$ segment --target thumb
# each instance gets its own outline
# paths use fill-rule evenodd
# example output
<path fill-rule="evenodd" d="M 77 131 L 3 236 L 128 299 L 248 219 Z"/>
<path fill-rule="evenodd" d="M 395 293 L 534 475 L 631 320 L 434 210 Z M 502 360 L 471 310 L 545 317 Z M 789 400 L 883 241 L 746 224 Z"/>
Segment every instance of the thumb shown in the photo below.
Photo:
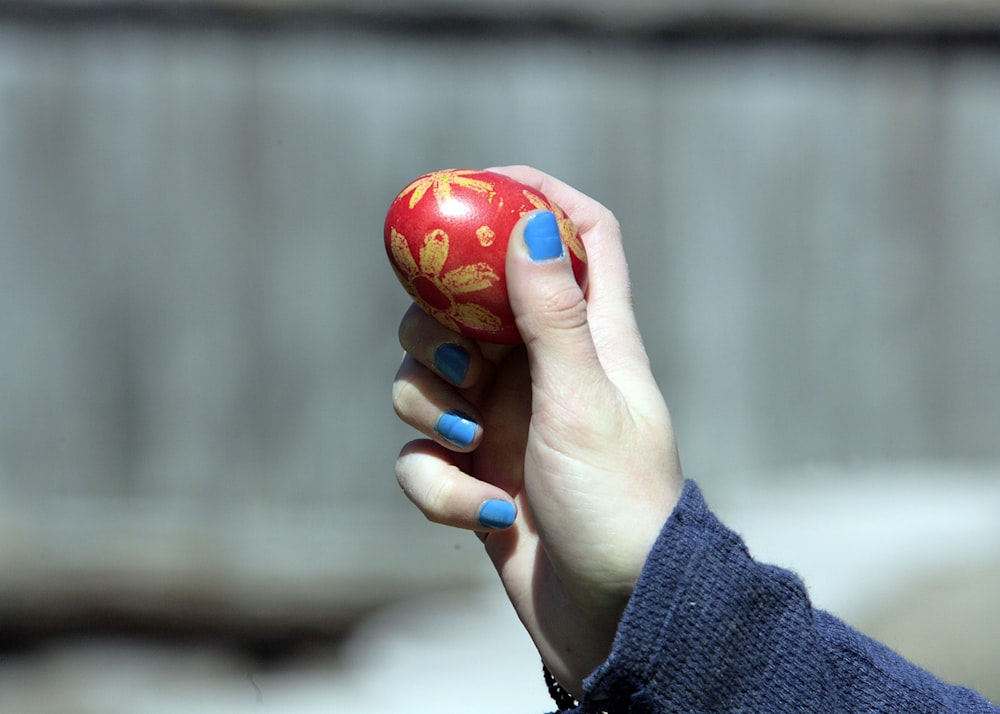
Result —
<path fill-rule="evenodd" d="M 560 234 L 558 221 L 552 211 L 542 210 L 527 214 L 520 219 L 511 233 L 506 260 L 506 276 L 508 295 L 517 326 L 528 352 L 533 383 L 551 396 L 571 394 L 582 386 L 581 380 L 592 385 L 605 380 L 588 321 L 587 303 L 584 291 L 575 280 L 569 256 Z"/>

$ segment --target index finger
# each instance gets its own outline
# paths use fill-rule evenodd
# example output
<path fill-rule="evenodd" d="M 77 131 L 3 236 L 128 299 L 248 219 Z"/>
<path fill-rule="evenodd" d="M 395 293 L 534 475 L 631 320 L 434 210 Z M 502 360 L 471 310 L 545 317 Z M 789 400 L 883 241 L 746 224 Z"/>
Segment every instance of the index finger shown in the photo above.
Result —
<path fill-rule="evenodd" d="M 511 165 L 509 166 L 493 167 L 486 170 L 505 175 L 541 192 L 547 198 L 558 205 L 572 220 L 581 234 L 589 232 L 609 219 L 614 220 L 609 210 L 590 197 L 560 180 L 535 168 L 524 165 Z"/>

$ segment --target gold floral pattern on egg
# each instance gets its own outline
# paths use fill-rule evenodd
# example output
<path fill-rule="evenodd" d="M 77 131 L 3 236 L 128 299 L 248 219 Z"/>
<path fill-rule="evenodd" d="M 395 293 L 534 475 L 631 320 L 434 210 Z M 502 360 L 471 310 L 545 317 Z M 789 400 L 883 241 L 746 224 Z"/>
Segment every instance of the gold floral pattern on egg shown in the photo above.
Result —
<path fill-rule="evenodd" d="M 453 169 L 433 172 L 414 181 L 401 191 L 399 195 L 401 197 L 412 191 L 409 201 L 409 207 L 411 211 L 430 189 L 439 206 L 442 207 L 453 198 L 453 186 L 469 189 L 486 197 L 491 203 L 496 193 L 493 184 L 487 181 L 470 177 L 481 172 L 471 170 Z"/>
<path fill-rule="evenodd" d="M 454 296 L 490 289 L 500 278 L 488 263 L 482 262 L 464 265 L 443 273 L 449 252 L 449 237 L 442 229 L 434 230 L 427 234 L 419 251 L 419 265 L 411 252 L 407 238 L 392 228 L 391 239 L 391 251 L 395 260 L 393 266 L 404 288 L 423 309 L 444 324 L 456 330 L 463 326 L 492 333 L 498 332 L 502 324 L 501 318 L 482 306 L 472 302 L 458 302 Z"/>

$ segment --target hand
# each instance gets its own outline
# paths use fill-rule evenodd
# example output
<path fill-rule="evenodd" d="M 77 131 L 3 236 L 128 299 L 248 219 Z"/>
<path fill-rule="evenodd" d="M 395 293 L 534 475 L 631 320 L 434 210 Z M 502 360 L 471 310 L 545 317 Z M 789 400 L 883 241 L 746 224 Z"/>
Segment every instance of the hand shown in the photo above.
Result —
<path fill-rule="evenodd" d="M 414 306 L 403 316 L 399 337 L 406 354 L 393 386 L 393 402 L 399 417 L 429 437 L 405 445 L 397 463 L 397 477 L 405 493 L 431 521 L 478 531 L 514 607 L 550 671 L 565 688 L 579 697 L 584 679 L 607 658 L 620 618 L 653 543 L 678 500 L 683 481 L 668 411 L 653 377 L 633 314 L 628 273 L 617 220 L 605 207 L 559 181 L 526 166 L 494 169 L 541 191 L 564 210 L 578 227 L 588 255 L 587 296 L 574 281 L 567 255 L 553 257 L 552 215 L 539 211 L 523 217 L 511 234 L 506 266 L 509 297 L 525 344 L 514 348 L 475 342 L 446 329 Z"/>

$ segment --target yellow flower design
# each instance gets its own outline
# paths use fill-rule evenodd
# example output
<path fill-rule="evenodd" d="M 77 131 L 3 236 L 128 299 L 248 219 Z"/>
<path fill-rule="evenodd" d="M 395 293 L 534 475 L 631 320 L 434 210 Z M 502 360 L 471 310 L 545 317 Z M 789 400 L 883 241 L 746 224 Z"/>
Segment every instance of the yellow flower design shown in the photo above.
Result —
<path fill-rule="evenodd" d="M 575 256 L 584 263 L 587 261 L 585 250 L 575 225 L 557 205 L 548 203 L 532 192 L 525 190 L 522 195 L 537 209 L 544 209 L 552 211 L 556 217 L 563 240 Z"/>
<path fill-rule="evenodd" d="M 430 189 L 439 205 L 444 204 L 452 198 L 452 186 L 458 186 L 472 190 L 485 196 L 491 203 L 495 195 L 495 187 L 487 181 L 468 177 L 479 172 L 474 170 L 451 169 L 433 172 L 414 181 L 400 192 L 399 197 L 404 197 L 407 193 L 412 192 L 409 201 L 409 208 L 413 209 Z"/>
<path fill-rule="evenodd" d="M 419 265 L 410 249 L 407 239 L 392 227 L 390 241 L 394 269 L 405 289 L 420 306 L 443 324 L 457 331 L 461 325 L 487 332 L 496 333 L 502 329 L 502 319 L 483 306 L 469 302 L 465 303 L 456 301 L 455 296 L 491 288 L 500 278 L 489 264 L 482 262 L 465 265 L 442 274 L 449 252 L 449 236 L 439 228 L 427 234 L 419 251 Z"/>

